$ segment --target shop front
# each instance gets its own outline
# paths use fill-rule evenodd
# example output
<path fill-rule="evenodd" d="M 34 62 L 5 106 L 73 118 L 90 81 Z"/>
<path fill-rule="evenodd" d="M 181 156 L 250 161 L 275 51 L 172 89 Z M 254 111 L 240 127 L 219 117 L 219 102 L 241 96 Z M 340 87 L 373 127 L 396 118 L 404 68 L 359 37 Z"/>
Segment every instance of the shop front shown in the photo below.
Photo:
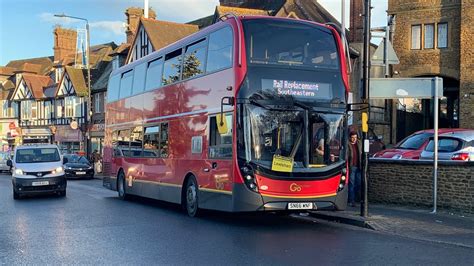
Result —
<path fill-rule="evenodd" d="M 84 151 L 84 142 L 83 135 L 80 129 L 76 129 L 70 128 L 72 127 L 68 125 L 62 126 L 59 125 L 55 127 L 54 141 L 59 147 L 62 153 L 65 154 L 79 153 Z"/>
<path fill-rule="evenodd" d="M 52 139 L 52 134 L 50 129 L 48 128 L 21 128 L 20 132 L 21 139 L 21 143 L 24 144 L 46 144 L 51 143 Z"/>
<path fill-rule="evenodd" d="M 102 156 L 104 141 L 105 124 L 93 124 L 90 131 L 91 137 L 91 151 L 97 150 L 100 155 Z"/>

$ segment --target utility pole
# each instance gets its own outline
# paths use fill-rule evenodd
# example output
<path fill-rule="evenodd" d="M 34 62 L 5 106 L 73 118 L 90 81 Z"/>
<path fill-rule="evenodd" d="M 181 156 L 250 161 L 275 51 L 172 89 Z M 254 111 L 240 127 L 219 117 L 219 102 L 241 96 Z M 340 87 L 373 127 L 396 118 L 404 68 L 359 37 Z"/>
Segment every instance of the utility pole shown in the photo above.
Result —
<path fill-rule="evenodd" d="M 368 216 L 368 157 L 369 147 L 368 130 L 364 130 L 364 124 L 367 123 L 368 125 L 368 119 L 370 116 L 369 86 L 370 72 L 370 29 L 371 7 L 371 0 L 365 0 L 364 10 L 364 26 L 363 65 L 363 96 L 364 102 L 368 104 L 368 114 L 366 119 L 362 119 L 363 121 L 363 153 L 361 175 L 361 205 L 360 214 L 363 218 Z"/>

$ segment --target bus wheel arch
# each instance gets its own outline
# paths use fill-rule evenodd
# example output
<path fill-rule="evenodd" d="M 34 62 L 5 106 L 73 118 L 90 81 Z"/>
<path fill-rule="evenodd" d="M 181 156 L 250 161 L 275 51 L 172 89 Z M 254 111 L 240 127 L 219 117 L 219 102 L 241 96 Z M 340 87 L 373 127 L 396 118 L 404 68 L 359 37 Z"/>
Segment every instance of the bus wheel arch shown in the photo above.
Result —
<path fill-rule="evenodd" d="M 196 176 L 192 173 L 188 173 L 185 178 L 183 183 L 181 196 L 181 201 L 183 209 L 185 210 L 190 217 L 194 217 L 198 215 L 199 209 L 199 186 L 197 182 Z"/>

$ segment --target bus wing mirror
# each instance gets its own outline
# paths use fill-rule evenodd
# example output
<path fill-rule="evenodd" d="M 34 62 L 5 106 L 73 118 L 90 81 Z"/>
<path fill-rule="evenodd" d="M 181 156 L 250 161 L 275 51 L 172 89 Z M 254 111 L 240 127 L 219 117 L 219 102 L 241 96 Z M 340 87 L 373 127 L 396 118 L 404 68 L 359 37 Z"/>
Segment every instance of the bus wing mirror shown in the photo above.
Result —
<path fill-rule="evenodd" d="M 216 121 L 219 134 L 223 135 L 224 134 L 228 133 L 227 119 L 226 119 L 224 114 L 220 113 L 222 114 L 217 114 Z"/>
<path fill-rule="evenodd" d="M 223 108 L 224 105 L 228 105 L 233 106 L 234 104 L 235 98 L 233 97 L 223 97 L 221 100 L 221 109 L 220 114 L 217 115 L 216 120 L 218 131 L 221 135 L 224 134 L 226 134 L 228 131 L 227 121 L 226 121 Z"/>

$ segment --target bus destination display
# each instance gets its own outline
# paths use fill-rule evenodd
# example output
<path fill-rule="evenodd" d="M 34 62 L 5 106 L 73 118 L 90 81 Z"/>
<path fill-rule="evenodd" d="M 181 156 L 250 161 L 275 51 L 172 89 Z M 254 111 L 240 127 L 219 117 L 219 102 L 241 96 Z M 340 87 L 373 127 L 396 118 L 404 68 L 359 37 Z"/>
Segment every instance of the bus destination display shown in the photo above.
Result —
<path fill-rule="evenodd" d="M 332 95 L 331 84 L 325 83 L 318 83 L 302 81 L 279 80 L 269 79 L 262 79 L 262 90 L 276 92 L 280 96 L 291 96 L 305 98 L 332 99 Z"/>

